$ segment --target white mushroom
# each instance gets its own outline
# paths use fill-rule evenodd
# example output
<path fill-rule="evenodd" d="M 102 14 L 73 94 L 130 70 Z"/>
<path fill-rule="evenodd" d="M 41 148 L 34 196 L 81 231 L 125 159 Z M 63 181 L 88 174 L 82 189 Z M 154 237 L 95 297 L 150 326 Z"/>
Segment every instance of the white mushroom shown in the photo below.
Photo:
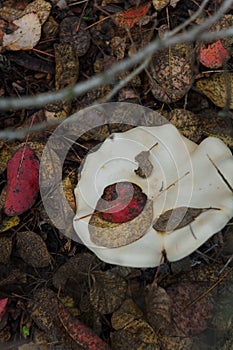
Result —
<path fill-rule="evenodd" d="M 113 134 L 107 138 L 96 152 L 88 154 L 81 171 L 81 177 L 75 190 L 77 205 L 77 213 L 74 219 L 74 228 L 81 241 L 102 260 L 109 263 L 134 267 L 153 267 L 159 265 L 164 254 L 171 261 L 176 261 L 192 253 L 215 233 L 223 228 L 233 215 L 233 158 L 231 152 L 223 142 L 216 138 L 208 137 L 199 146 L 182 136 L 174 126 L 167 124 L 162 126 L 150 127 L 137 127 L 126 132 Z M 152 213 L 145 224 L 143 212 L 133 219 L 124 223 L 108 225 L 98 227 L 98 238 L 102 233 L 107 239 L 100 245 L 93 242 L 92 234 L 97 228 L 93 228 L 90 222 L 99 200 L 108 186 L 123 182 L 136 184 L 147 197 L 148 203 L 152 203 Z M 118 233 L 123 235 L 126 231 L 132 234 L 132 243 L 127 244 L 122 241 L 115 247 L 111 246 L 111 236 L 115 237 Z M 149 158 L 145 161 L 150 163 L 149 171 L 146 176 L 139 176 L 136 170 L 140 167 L 138 154 L 143 154 Z M 142 233 L 135 235 L 135 228 Z M 149 206 L 145 205 L 144 210 L 148 210 Z"/>

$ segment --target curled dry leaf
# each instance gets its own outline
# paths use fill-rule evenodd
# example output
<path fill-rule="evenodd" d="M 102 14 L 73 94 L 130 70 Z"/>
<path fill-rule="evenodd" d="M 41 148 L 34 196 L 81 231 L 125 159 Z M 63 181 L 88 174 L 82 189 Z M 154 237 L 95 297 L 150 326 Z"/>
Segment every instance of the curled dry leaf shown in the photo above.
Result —
<path fill-rule="evenodd" d="M 179 207 L 177 208 L 171 209 L 160 215 L 156 221 L 153 226 L 154 229 L 161 232 L 167 232 L 176 230 L 191 224 L 199 215 L 207 210 L 211 210 L 213 208 L 195 208 L 183 207 Z"/>
<path fill-rule="evenodd" d="M 171 307 L 171 311 L 172 317 L 176 324 L 179 329 L 186 335 L 193 335 L 198 334 L 202 332 L 207 328 L 210 321 L 213 315 L 214 307 L 215 303 L 215 299 L 213 290 L 208 291 L 209 283 L 193 282 L 189 282 L 187 281 L 172 285 L 167 288 L 167 292 L 171 299 L 172 304 Z"/>
<path fill-rule="evenodd" d="M 17 51 L 18 50 L 29 50 L 36 46 L 40 38 L 41 34 L 41 26 L 40 21 L 36 13 L 29 13 L 14 21 L 13 20 L 13 24 L 17 26 L 17 29 L 10 34 L 4 33 L 3 38 L 3 46 L 9 50 Z"/>
<path fill-rule="evenodd" d="M 193 49 L 190 44 L 180 44 L 179 46 L 177 45 L 171 50 L 164 50 L 159 52 L 155 54 L 150 65 L 150 70 L 151 76 L 150 80 L 151 90 L 155 98 L 163 102 L 169 103 L 174 102 L 180 99 L 188 92 L 192 85 L 193 81 L 193 68 L 194 58 Z"/>
<path fill-rule="evenodd" d="M 127 290 L 127 283 L 119 274 L 109 271 L 101 272 L 103 271 L 99 271 L 91 273 L 92 284 L 90 292 L 90 299 L 92 304 L 96 310 L 103 314 L 111 313 L 112 312 L 119 308 L 125 298 Z"/>
<path fill-rule="evenodd" d="M 72 317 L 71 315 L 64 307 L 60 302 L 58 305 L 58 311 L 59 318 L 64 327 L 69 335 L 74 340 L 81 346 L 85 349 L 92 350 L 110 350 L 110 349 L 106 343 L 93 332 L 90 328 L 86 326 L 80 321 L 76 318 Z"/>
<path fill-rule="evenodd" d="M 148 2 L 140 5 L 135 8 L 130 8 L 127 10 L 117 13 L 114 17 L 114 21 L 117 26 L 130 29 L 131 28 L 138 22 L 142 19 L 142 17 L 146 15 L 148 12 L 151 6 L 151 2 L 150 1 Z"/>
<path fill-rule="evenodd" d="M 28 146 L 24 146 L 19 149 L 11 159 L 8 163 L 7 172 L 7 189 L 5 205 L 4 209 L 7 215 L 12 216 L 21 214 L 30 208 L 34 203 L 38 194 L 39 188 L 39 161 L 32 150 Z"/>
<path fill-rule="evenodd" d="M 171 306 L 171 302 L 170 298 L 167 293 L 164 289 L 155 285 L 148 285 L 145 291 L 146 312 L 146 316 L 148 321 L 155 331 L 159 331 L 165 334 L 169 333 L 171 321 L 171 314 L 170 310 Z"/>
<path fill-rule="evenodd" d="M 233 110 L 233 101 L 232 97 L 233 85 L 233 74 L 229 72 L 225 72 L 221 73 L 216 73 L 212 74 L 208 77 L 202 78 L 201 79 L 197 81 L 196 85 L 198 89 L 208 97 L 215 105 L 219 107 L 223 107 L 227 105 L 229 102 L 229 108 Z"/>
<path fill-rule="evenodd" d="M 26 263 L 36 268 L 42 268 L 48 266 L 50 263 L 50 256 L 49 254 L 45 243 L 39 235 L 31 231 L 26 231 L 24 232 L 18 232 L 17 235 L 17 249 L 20 256 Z"/>

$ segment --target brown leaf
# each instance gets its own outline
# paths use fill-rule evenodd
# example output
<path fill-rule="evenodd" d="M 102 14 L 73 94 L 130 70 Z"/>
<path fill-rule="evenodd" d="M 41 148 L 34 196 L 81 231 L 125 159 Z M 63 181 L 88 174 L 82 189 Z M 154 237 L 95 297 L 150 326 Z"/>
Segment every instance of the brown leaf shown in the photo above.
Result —
<path fill-rule="evenodd" d="M 45 243 L 39 235 L 31 231 L 27 231 L 23 232 L 18 232 L 17 235 L 17 249 L 20 256 L 26 263 L 36 268 L 40 268 L 48 266 L 50 263 L 50 256 Z"/>
<path fill-rule="evenodd" d="M 171 302 L 170 298 L 164 289 L 155 285 L 149 285 L 146 289 L 145 301 L 146 303 L 146 316 L 148 321 L 155 331 L 160 331 L 164 334 L 168 333 L 170 329 L 171 319 L 170 306 L 171 308 Z"/>
<path fill-rule="evenodd" d="M 9 262 L 10 256 L 12 252 L 12 237 L 4 237 L 0 236 L 0 263 L 5 264 L 7 264 Z"/>
<path fill-rule="evenodd" d="M 153 170 L 153 166 L 149 159 L 150 153 L 150 151 L 142 151 L 142 152 L 138 154 L 135 158 L 135 162 L 136 160 L 138 163 L 138 167 L 135 171 L 136 174 L 142 178 L 146 178 L 150 176 Z"/>
<path fill-rule="evenodd" d="M 135 241 L 144 236 L 151 225 L 153 214 L 153 202 L 148 199 L 143 211 L 137 217 L 130 221 L 121 224 L 111 223 L 105 221 L 96 215 L 92 215 L 92 216 L 89 222 L 89 229 L 90 235 L 92 242 L 100 246 L 111 248 L 121 247 L 122 246 L 127 245 Z"/>
<path fill-rule="evenodd" d="M 91 273 L 92 285 L 90 292 L 90 299 L 92 304 L 100 313 L 105 314 L 110 313 L 117 309 L 122 303 L 125 298 L 126 293 L 127 289 L 127 283 L 121 276 L 116 273 L 109 271 L 101 272 L 103 271 L 98 271 Z"/>
<path fill-rule="evenodd" d="M 199 215 L 207 210 L 211 209 L 213 208 L 195 208 L 183 207 L 179 207 L 177 208 L 171 209 L 160 215 L 158 219 L 156 221 L 153 226 L 154 229 L 161 232 L 167 232 L 182 228 L 192 223 Z"/>

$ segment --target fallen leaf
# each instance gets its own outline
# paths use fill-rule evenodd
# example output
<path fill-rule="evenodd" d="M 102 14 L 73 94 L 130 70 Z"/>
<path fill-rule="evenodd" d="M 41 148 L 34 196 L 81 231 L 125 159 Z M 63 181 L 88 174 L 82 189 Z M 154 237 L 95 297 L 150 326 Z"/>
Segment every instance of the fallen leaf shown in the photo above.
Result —
<path fill-rule="evenodd" d="M 155 331 L 159 331 L 165 334 L 169 334 L 169 327 L 171 323 L 171 314 L 170 310 L 171 306 L 171 301 L 169 296 L 166 291 L 162 288 L 155 285 L 147 285 L 145 292 L 146 312 L 146 316 L 148 321 Z"/>
<path fill-rule="evenodd" d="M 146 178 L 150 176 L 153 170 L 153 166 L 149 159 L 151 149 L 159 143 L 156 143 L 155 145 L 151 147 L 148 151 L 143 151 L 140 153 L 135 157 L 135 161 L 138 162 L 138 167 L 135 171 L 136 174 L 142 178 Z"/>
<path fill-rule="evenodd" d="M 20 256 L 26 263 L 36 268 L 42 268 L 48 266 L 50 263 L 50 256 L 49 254 L 45 243 L 39 235 L 31 231 L 26 231 L 24 232 L 18 232 L 17 235 L 17 249 Z"/>
<path fill-rule="evenodd" d="M 36 13 L 39 19 L 41 25 L 43 25 L 48 18 L 51 10 L 52 5 L 47 1 L 43 0 L 35 0 L 27 5 L 27 6 L 24 10 L 24 14 L 32 13 Z"/>
<path fill-rule="evenodd" d="M 4 264 L 8 264 L 9 262 L 12 251 L 12 237 L 10 237 L 0 236 L 0 263 Z"/>
<path fill-rule="evenodd" d="M 194 282 L 181 282 L 181 283 L 173 285 L 167 288 L 167 292 L 171 299 L 171 311 L 172 317 L 176 324 L 179 329 L 186 335 L 193 335 L 198 334 L 202 332 L 207 328 L 210 321 L 213 315 L 215 304 L 215 292 L 212 290 L 208 291 L 208 283 Z M 199 299 L 200 295 L 202 297 Z"/>
<path fill-rule="evenodd" d="M 170 3 L 170 0 L 152 0 L 153 5 L 156 10 L 159 11 L 160 11 Z"/>
<path fill-rule="evenodd" d="M 4 208 L 7 215 L 12 216 L 21 214 L 30 208 L 34 203 L 38 194 L 39 188 L 39 162 L 33 151 L 27 146 L 20 148 L 11 159 L 8 163 L 7 172 L 7 188 L 6 199 Z"/>
<path fill-rule="evenodd" d="M 6 307 L 8 302 L 8 298 L 3 298 L 5 299 L 0 299 L 0 322 L 2 318 L 6 311 Z"/>
<path fill-rule="evenodd" d="M 139 7 L 134 8 L 130 8 L 127 10 L 117 13 L 114 17 L 114 21 L 119 27 L 128 28 L 128 29 L 133 27 L 136 23 L 140 21 L 141 18 L 147 14 L 151 6 L 151 3 L 149 2 L 146 3 L 138 6 Z"/>
<path fill-rule="evenodd" d="M 90 300 L 95 309 L 102 314 L 106 314 L 111 313 L 117 309 L 122 303 L 125 298 L 127 290 L 127 283 L 119 274 L 109 271 L 97 271 L 90 274 L 92 282 L 90 293 Z"/>
<path fill-rule="evenodd" d="M 86 349 L 91 350 L 110 350 L 109 346 L 100 338 L 88 327 L 86 326 L 80 321 L 76 318 L 72 317 L 71 315 L 64 307 L 60 302 L 58 305 L 58 311 L 59 318 L 64 327 L 71 338 L 76 341 L 79 345 Z"/>
<path fill-rule="evenodd" d="M 198 47 L 199 57 L 199 59 L 200 63 L 209 68 L 220 68 L 230 57 L 230 56 L 227 50 L 223 47 L 222 43 L 220 39 L 215 42 L 211 44 L 209 44 L 206 48 L 204 44 L 203 44 Z"/>
<path fill-rule="evenodd" d="M 41 26 L 40 21 L 36 13 L 29 13 L 12 22 L 18 27 L 14 32 L 10 34 L 4 33 L 3 38 L 3 46 L 9 50 L 17 51 L 18 50 L 29 50 L 36 46 L 40 38 L 41 34 Z"/>
<path fill-rule="evenodd" d="M 20 221 L 20 218 L 18 216 L 14 216 L 14 217 L 7 218 L 3 220 L 3 221 L 0 225 L 0 232 L 4 232 L 18 225 Z"/>
<path fill-rule="evenodd" d="M 196 84 L 197 88 L 211 100 L 216 106 L 221 107 L 227 106 L 229 102 L 229 108 L 233 110 L 233 100 L 232 96 L 233 86 L 233 74 L 229 72 L 221 72 L 219 73 L 215 73 L 210 75 L 210 76 L 199 79 Z"/>
<path fill-rule="evenodd" d="M 171 209 L 160 215 L 156 221 L 153 226 L 154 229 L 161 232 L 168 232 L 176 230 L 186 226 L 192 223 L 199 215 L 207 210 L 213 209 L 211 208 L 198 208 L 180 207 L 176 207 L 178 208 Z"/>

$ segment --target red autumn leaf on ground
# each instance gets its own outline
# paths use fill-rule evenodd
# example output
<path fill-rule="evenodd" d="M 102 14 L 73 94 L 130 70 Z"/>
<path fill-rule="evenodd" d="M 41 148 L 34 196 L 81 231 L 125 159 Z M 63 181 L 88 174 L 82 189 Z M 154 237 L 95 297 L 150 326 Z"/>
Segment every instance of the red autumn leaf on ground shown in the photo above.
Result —
<path fill-rule="evenodd" d="M 3 298 L 5 299 L 1 299 L 0 302 L 0 322 L 2 318 L 6 311 L 6 307 L 8 300 L 8 298 Z"/>
<path fill-rule="evenodd" d="M 132 28 L 142 17 L 146 15 L 151 6 L 151 3 L 149 2 L 144 4 L 143 4 L 135 8 L 129 8 L 129 9 L 118 13 L 114 16 L 114 20 L 117 25 L 121 27 L 123 27 Z"/>
<path fill-rule="evenodd" d="M 104 192 L 100 200 L 98 201 L 96 209 L 97 213 L 99 210 L 99 216 L 104 220 L 114 223 L 122 223 L 127 222 L 135 218 L 141 213 L 144 208 L 147 201 L 147 197 L 138 186 L 132 183 L 128 182 L 120 182 L 107 186 L 104 190 Z"/>
<path fill-rule="evenodd" d="M 7 172 L 7 189 L 5 205 L 4 209 L 6 214 L 10 216 L 19 215 L 29 209 L 34 203 L 38 194 L 39 188 L 39 160 L 31 149 L 27 146 L 23 146 L 18 150 L 8 163 Z"/>
<path fill-rule="evenodd" d="M 72 316 L 71 315 L 65 308 L 62 304 L 59 303 L 58 306 L 59 312 L 59 316 L 60 320 L 67 332 L 72 338 L 74 340 L 81 346 L 85 349 L 88 350 L 110 350 L 109 346 L 90 329 L 77 319 Z"/>
<path fill-rule="evenodd" d="M 217 41 L 211 44 L 206 47 L 202 44 L 199 48 L 199 59 L 200 63 L 209 68 L 218 68 L 222 66 L 224 62 L 225 61 L 229 59 L 230 57 L 227 50 L 224 48 L 220 40 Z"/>

